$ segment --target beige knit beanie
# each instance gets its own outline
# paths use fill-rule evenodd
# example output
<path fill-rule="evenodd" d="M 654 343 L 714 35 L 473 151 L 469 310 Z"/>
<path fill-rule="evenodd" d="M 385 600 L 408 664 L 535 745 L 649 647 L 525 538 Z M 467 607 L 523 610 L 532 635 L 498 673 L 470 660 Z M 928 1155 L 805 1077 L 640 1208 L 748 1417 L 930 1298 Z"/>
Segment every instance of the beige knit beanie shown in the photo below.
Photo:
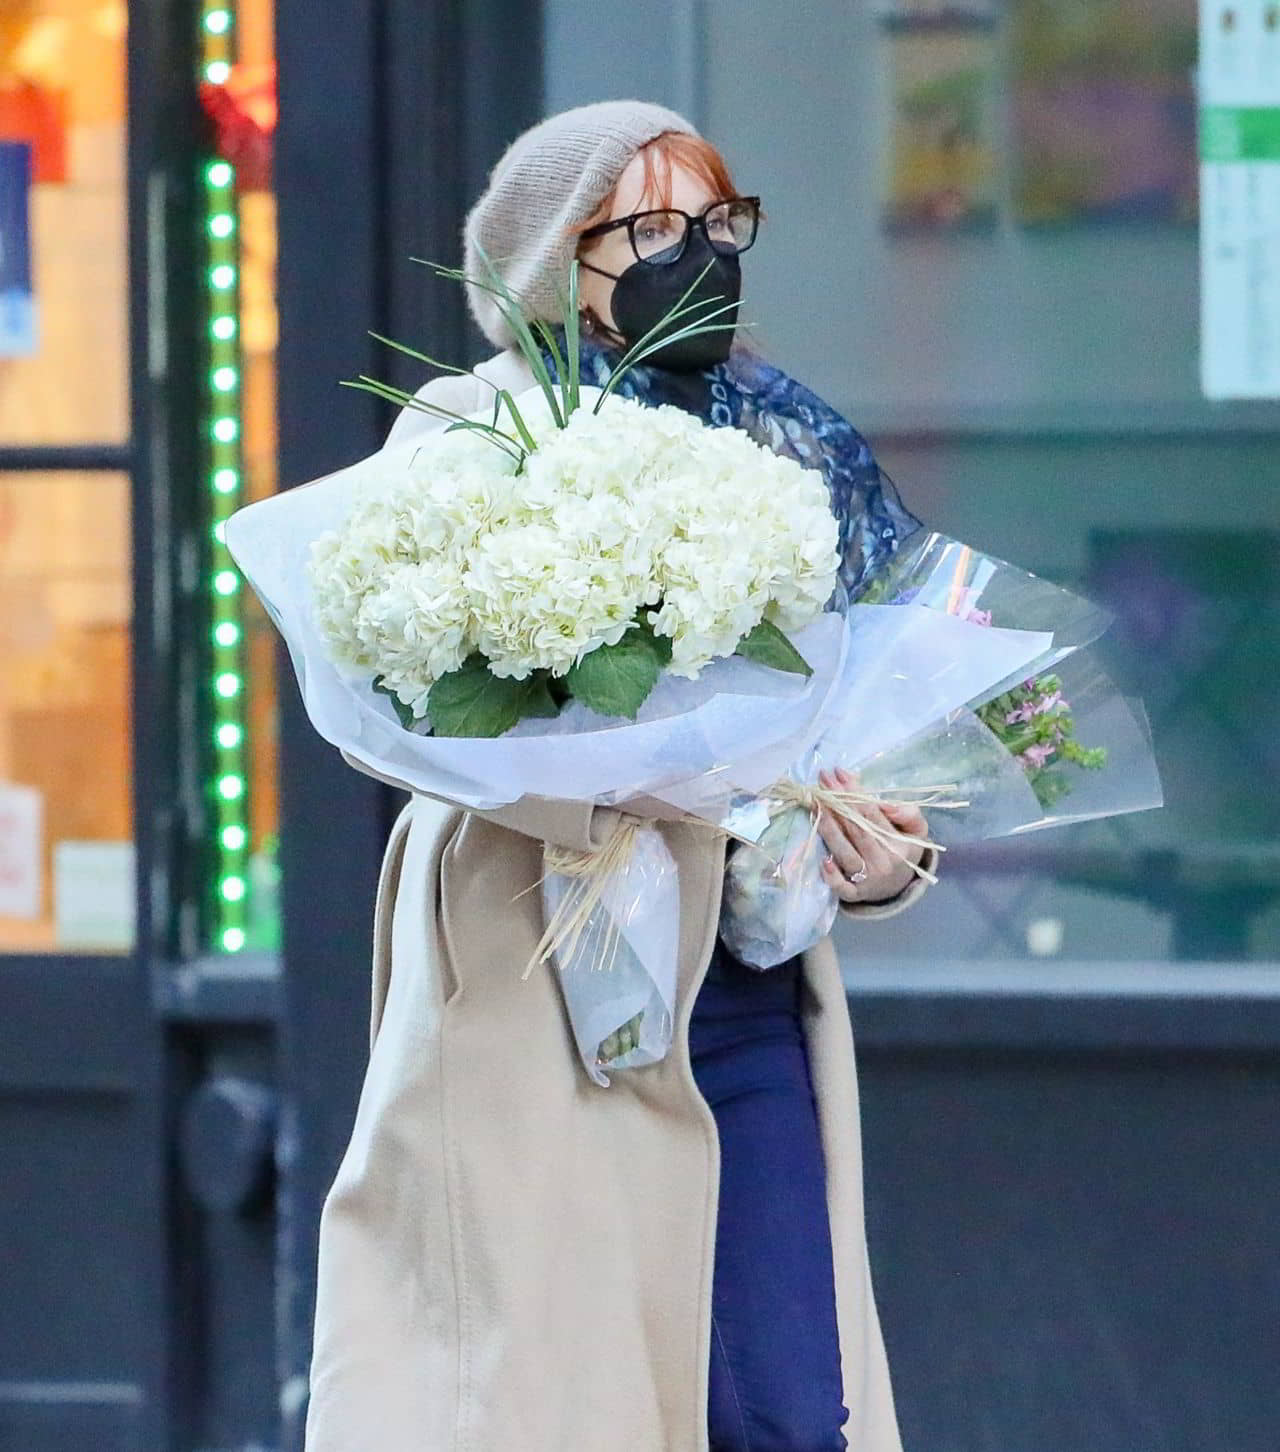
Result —
<path fill-rule="evenodd" d="M 667 130 L 699 135 L 692 123 L 664 106 L 633 100 L 599 102 L 573 108 L 547 118 L 514 139 L 493 168 L 486 189 L 467 216 L 464 228 L 464 269 L 470 277 L 485 277 L 480 247 L 531 318 L 559 321 L 563 312 L 556 292 L 564 293 L 578 241 L 564 230 L 585 221 L 602 203 L 636 151 Z M 469 308 L 486 337 L 503 349 L 516 342 L 491 296 L 468 283 L 466 289 Z"/>

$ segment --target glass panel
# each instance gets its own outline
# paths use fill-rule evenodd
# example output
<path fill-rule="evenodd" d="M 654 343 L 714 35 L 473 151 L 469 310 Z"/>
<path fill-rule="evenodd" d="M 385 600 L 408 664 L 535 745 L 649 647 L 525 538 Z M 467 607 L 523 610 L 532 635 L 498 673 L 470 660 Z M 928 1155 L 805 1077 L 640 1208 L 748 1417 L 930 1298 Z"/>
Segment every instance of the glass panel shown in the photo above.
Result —
<path fill-rule="evenodd" d="M 0 445 L 123 442 L 128 431 L 125 157 L 125 61 L 126 7 L 122 0 L 8 0 L 0 9 Z M 28 290 L 34 297 L 33 327 L 26 328 Z"/>
<path fill-rule="evenodd" d="M 1164 809 L 951 853 L 942 882 L 894 933 L 890 951 L 909 958 L 1241 961 L 1280 961 L 1280 799 L 1272 788 L 1278 765 L 1275 726 L 1280 707 L 1280 531 L 1273 526 L 1280 469 L 1269 441 L 1149 441 L 1097 447 L 1056 441 L 999 450 L 992 446 L 888 448 L 881 455 L 898 478 L 941 476 L 946 484 L 914 501 L 954 522 L 948 526 L 1108 604 L 1117 620 L 1103 643 L 1111 674 L 1147 705 L 1165 789 Z M 1199 519 L 1208 478 L 1230 479 L 1232 499 Z M 1042 470 L 1042 491 L 1034 506 L 1024 498 L 1026 469 Z"/>
<path fill-rule="evenodd" d="M 744 303 L 762 346 L 863 430 L 912 509 L 933 527 L 1105 601 L 1118 615 L 1106 644 L 1113 674 L 1148 706 L 1167 799 L 1163 810 L 947 854 L 940 884 L 902 918 L 840 928 L 851 977 L 868 955 L 914 964 L 983 960 L 1280 961 L 1280 732 L 1280 448 L 1280 403 L 1210 404 L 1200 395 L 1194 0 L 1021 0 L 1009 5 L 857 5 L 817 0 L 789 36 L 789 69 L 760 105 L 772 37 L 765 0 L 707 0 L 702 129 L 723 146 L 740 190 L 760 194 L 773 219 L 769 243 L 744 258 Z M 589 71 L 569 47 L 548 46 L 547 92 L 556 109 L 591 99 Z M 569 24 L 568 0 L 548 0 L 549 35 Z"/>
<path fill-rule="evenodd" d="M 128 478 L 121 474 L 0 473 L 0 951 L 127 950 L 133 943 L 134 887 L 131 800 L 129 669 L 131 603 Z"/>
<path fill-rule="evenodd" d="M 276 212 L 270 165 L 275 105 L 273 7 L 269 0 L 241 0 L 237 5 L 205 10 L 201 95 L 213 125 L 215 152 L 206 171 L 209 209 L 210 408 L 214 420 L 209 475 L 211 520 L 223 519 L 242 504 L 271 494 L 276 489 Z M 215 589 L 211 599 L 215 641 L 213 799 L 216 803 L 211 946 L 226 951 L 275 949 L 279 942 L 277 844 L 276 633 L 253 593 L 244 588 L 222 597 Z M 224 549 L 214 541 L 213 579 L 231 565 Z M 244 687 L 231 697 L 217 689 L 232 673 Z M 229 780 L 244 782 L 243 795 L 228 799 L 222 786 Z"/>

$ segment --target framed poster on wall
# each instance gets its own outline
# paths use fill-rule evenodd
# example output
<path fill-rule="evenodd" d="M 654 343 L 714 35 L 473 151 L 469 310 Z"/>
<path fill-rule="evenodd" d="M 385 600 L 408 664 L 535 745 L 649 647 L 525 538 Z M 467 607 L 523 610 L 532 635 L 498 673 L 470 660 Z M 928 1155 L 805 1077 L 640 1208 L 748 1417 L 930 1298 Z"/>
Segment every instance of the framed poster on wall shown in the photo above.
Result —
<path fill-rule="evenodd" d="M 889 232 L 979 230 L 993 228 L 998 216 L 998 163 L 995 116 L 998 87 L 997 58 L 992 24 L 980 14 L 962 15 L 954 10 L 922 12 L 915 8 L 883 17 L 890 60 L 890 108 L 883 221 Z"/>
<path fill-rule="evenodd" d="M 1194 224 L 1197 210 L 1194 79 L 1196 56 L 1195 0 L 1014 0 L 1010 10 L 1014 163 L 1014 211 L 1024 225 L 1073 225 L 1137 222 Z"/>

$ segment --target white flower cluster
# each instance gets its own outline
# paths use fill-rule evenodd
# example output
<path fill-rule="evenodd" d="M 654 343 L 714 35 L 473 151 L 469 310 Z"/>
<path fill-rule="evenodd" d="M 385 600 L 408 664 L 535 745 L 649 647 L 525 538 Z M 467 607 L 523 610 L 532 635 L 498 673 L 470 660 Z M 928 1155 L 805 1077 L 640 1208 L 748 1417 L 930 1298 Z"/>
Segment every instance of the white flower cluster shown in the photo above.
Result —
<path fill-rule="evenodd" d="M 822 475 L 760 446 L 738 429 L 711 427 L 675 406 L 650 407 L 612 395 L 593 413 L 594 390 L 583 389 L 583 404 L 560 430 L 539 393 L 516 401 L 537 444 L 518 473 L 515 460 L 479 434 L 464 430 L 428 436 L 406 474 L 360 500 L 342 528 L 313 542 L 308 566 L 316 623 L 338 662 L 382 676 L 401 701 L 421 717 L 432 682 L 480 650 L 496 676 L 522 679 L 538 668 L 561 676 L 591 650 L 617 642 L 643 611 L 657 634 L 671 637 L 673 673 L 692 678 L 713 658 L 730 654 L 763 617 L 785 630 L 797 629 L 818 615 L 835 586 L 838 530 Z"/>

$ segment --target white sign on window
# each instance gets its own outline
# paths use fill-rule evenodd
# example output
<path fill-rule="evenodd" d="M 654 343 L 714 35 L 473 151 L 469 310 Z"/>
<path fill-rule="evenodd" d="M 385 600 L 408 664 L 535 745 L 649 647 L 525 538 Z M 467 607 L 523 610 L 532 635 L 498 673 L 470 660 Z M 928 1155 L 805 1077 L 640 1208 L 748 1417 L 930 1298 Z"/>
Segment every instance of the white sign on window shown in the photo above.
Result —
<path fill-rule="evenodd" d="M 85 841 L 63 840 L 54 845 L 53 858 L 56 941 L 59 947 L 84 949 L 127 950 L 133 946 L 135 927 L 135 885 L 134 844 L 129 841 Z"/>
<path fill-rule="evenodd" d="M 37 919 L 41 914 L 42 794 L 34 787 L 0 782 L 0 916 Z"/>
<path fill-rule="evenodd" d="M 1201 0 L 1198 88 L 1201 169 L 1201 376 L 1203 393 L 1210 399 L 1280 398 L 1280 4 L 1275 0 Z"/>

